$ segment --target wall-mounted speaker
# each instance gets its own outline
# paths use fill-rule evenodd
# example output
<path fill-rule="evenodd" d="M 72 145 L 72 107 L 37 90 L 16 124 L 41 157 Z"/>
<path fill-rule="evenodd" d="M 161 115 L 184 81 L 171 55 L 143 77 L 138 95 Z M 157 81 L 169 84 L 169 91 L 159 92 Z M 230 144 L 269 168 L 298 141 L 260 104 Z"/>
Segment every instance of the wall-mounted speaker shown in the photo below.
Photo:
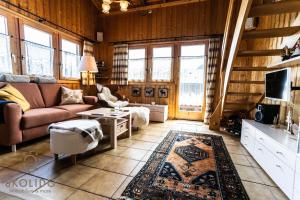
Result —
<path fill-rule="evenodd" d="M 280 105 L 275 105 L 261 104 L 257 104 L 257 110 L 255 114 L 255 121 L 265 124 L 273 124 L 274 118 L 278 116 L 279 116 L 280 109 Z"/>
<path fill-rule="evenodd" d="M 97 41 L 99 42 L 103 42 L 103 32 L 97 32 Z"/>

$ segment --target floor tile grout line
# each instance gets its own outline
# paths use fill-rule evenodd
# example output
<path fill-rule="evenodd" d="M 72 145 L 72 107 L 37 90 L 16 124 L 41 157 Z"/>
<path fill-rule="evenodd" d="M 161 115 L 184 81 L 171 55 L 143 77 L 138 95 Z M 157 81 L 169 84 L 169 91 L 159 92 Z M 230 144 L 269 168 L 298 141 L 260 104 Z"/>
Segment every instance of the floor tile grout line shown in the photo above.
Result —
<path fill-rule="evenodd" d="M 102 169 L 95 167 L 91 166 L 81 163 L 78 164 L 86 167 L 90 167 L 91 168 L 100 170 L 108 172 L 117 174 L 125 176 L 130 176 L 128 175 L 117 172 L 111 171 L 106 169 Z"/>
<path fill-rule="evenodd" d="M 86 183 L 92 178 L 93 178 L 92 176 L 89 180 L 88 178 L 88 181 L 87 181 L 80 186 L 79 187 L 79 188 L 78 188 L 68 185 L 67 184 L 58 182 L 53 179 L 48 181 L 49 182 L 51 182 L 61 185 L 77 190 L 79 190 L 89 193 L 99 196 L 107 198 L 111 198 L 103 195 L 100 195 L 96 193 L 91 192 L 87 190 L 80 188 L 82 185 Z M 45 184 L 39 188 L 34 191 L 36 191 L 40 189 L 46 185 L 47 183 Z M 66 197 L 68 198 L 71 196 Z"/>

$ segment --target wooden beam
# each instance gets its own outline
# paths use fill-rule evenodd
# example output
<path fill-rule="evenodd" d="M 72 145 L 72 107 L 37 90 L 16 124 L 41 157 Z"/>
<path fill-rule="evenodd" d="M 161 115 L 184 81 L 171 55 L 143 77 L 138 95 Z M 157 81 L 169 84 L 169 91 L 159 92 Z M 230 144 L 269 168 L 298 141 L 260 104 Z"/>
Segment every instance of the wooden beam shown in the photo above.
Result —
<path fill-rule="evenodd" d="M 222 45 L 221 58 L 221 71 L 224 71 L 228 57 L 230 47 L 229 49 L 229 47 L 232 37 L 231 38 L 232 32 L 232 26 L 234 26 L 234 24 L 233 20 L 235 12 L 234 11 L 236 0 L 230 0 L 227 16 L 225 27 L 224 36 Z"/>
<path fill-rule="evenodd" d="M 258 93 L 244 92 L 227 92 L 227 95 L 234 96 L 261 96 L 262 94 L 263 93 Z"/>
<path fill-rule="evenodd" d="M 282 1 L 271 3 L 266 4 L 258 5 L 252 8 L 249 14 L 249 17 L 255 17 L 280 14 L 286 13 L 299 12 L 300 10 L 300 0 L 290 0 L 288 1 Z"/>
<path fill-rule="evenodd" d="M 227 65 L 225 73 L 222 99 L 221 110 L 221 116 L 222 114 L 226 97 L 226 94 L 228 90 L 229 82 L 233 66 L 234 61 L 237 55 L 242 38 L 243 32 L 245 27 L 245 23 L 248 17 L 249 11 L 250 11 L 253 0 L 242 0 L 235 28 L 229 53 Z"/>
<path fill-rule="evenodd" d="M 248 31 L 244 32 L 243 37 L 243 39 L 250 39 L 265 38 L 280 37 L 289 36 L 295 34 L 300 31 L 300 26 L 296 26 L 294 27 L 276 28 L 270 29 L 256 30 Z"/>
<path fill-rule="evenodd" d="M 231 80 L 230 83 L 233 84 L 265 84 L 265 82 L 263 81 L 255 81 L 241 80 Z"/>
<path fill-rule="evenodd" d="M 196 3 L 207 1 L 208 0 L 177 0 L 179 1 L 175 1 L 163 3 L 150 5 L 146 6 L 142 6 L 133 8 L 129 8 L 127 12 L 115 11 L 113 11 L 106 15 L 111 15 L 124 14 L 132 12 L 142 11 L 149 10 L 157 9 L 162 8 L 177 6 L 183 5 L 187 4 Z"/>
<path fill-rule="evenodd" d="M 266 67 L 265 67 L 233 67 L 233 71 L 269 71 L 274 70 Z"/>
<path fill-rule="evenodd" d="M 239 51 L 237 55 L 239 57 L 244 57 L 261 56 L 275 56 L 282 55 L 283 50 L 281 49 L 272 49 L 270 50 L 251 50 Z"/>

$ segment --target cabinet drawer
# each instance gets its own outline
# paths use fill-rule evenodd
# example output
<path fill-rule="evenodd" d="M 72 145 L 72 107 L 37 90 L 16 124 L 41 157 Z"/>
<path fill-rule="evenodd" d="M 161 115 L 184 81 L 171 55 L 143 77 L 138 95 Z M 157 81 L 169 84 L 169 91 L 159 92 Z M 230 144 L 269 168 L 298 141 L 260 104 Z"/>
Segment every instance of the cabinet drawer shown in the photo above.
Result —
<path fill-rule="evenodd" d="M 267 148 L 262 145 L 261 143 L 256 140 L 255 143 L 254 152 L 253 156 L 258 163 L 263 169 L 269 173 L 270 170 L 271 172 L 271 167 L 270 162 L 272 162 L 272 159 L 270 159 L 269 154 L 270 154 L 267 149 Z"/>
<path fill-rule="evenodd" d="M 264 145 L 272 154 L 287 165 L 293 170 L 295 169 L 296 155 L 295 153 L 291 152 L 283 147 L 275 141 L 268 136 L 264 134 L 259 131 L 257 131 L 256 136 L 257 141 L 258 141 Z"/>
<path fill-rule="evenodd" d="M 282 162 L 282 161 L 275 157 L 270 157 L 273 159 L 271 167 L 272 169 L 269 173 L 271 174 L 269 174 L 273 180 L 281 189 L 291 200 L 293 196 L 294 177 L 294 171 L 289 167 Z"/>
<path fill-rule="evenodd" d="M 158 112 L 150 112 L 150 121 L 163 122 L 165 121 L 165 116 L 164 118 L 165 114 L 164 113 Z"/>
<path fill-rule="evenodd" d="M 268 148 L 261 144 L 260 142 L 256 141 L 255 146 L 255 153 L 253 156 L 262 167 L 273 180 L 289 198 L 292 198 L 293 193 L 294 175 L 294 171 L 275 156 L 270 152 Z"/>
<path fill-rule="evenodd" d="M 294 198 L 295 200 L 298 199 L 296 200 L 300 199 L 300 157 L 298 156 L 296 163 L 295 177 L 294 190 Z"/>
<path fill-rule="evenodd" d="M 294 191 L 294 199 L 296 200 L 300 199 L 300 174 L 296 172 L 295 176 Z M 300 166 L 297 166 L 297 168 L 300 167 Z"/>

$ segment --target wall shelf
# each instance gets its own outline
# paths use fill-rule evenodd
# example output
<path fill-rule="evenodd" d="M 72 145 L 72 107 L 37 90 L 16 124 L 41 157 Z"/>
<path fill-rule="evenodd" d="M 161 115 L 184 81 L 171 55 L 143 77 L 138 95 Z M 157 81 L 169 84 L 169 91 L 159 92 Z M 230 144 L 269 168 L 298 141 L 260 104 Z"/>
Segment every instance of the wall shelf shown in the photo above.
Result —
<path fill-rule="evenodd" d="M 294 67 L 298 65 L 300 65 L 300 56 L 294 58 L 292 58 L 288 60 L 283 61 L 278 63 L 273 64 L 268 66 L 268 68 L 281 68 L 290 67 Z"/>

